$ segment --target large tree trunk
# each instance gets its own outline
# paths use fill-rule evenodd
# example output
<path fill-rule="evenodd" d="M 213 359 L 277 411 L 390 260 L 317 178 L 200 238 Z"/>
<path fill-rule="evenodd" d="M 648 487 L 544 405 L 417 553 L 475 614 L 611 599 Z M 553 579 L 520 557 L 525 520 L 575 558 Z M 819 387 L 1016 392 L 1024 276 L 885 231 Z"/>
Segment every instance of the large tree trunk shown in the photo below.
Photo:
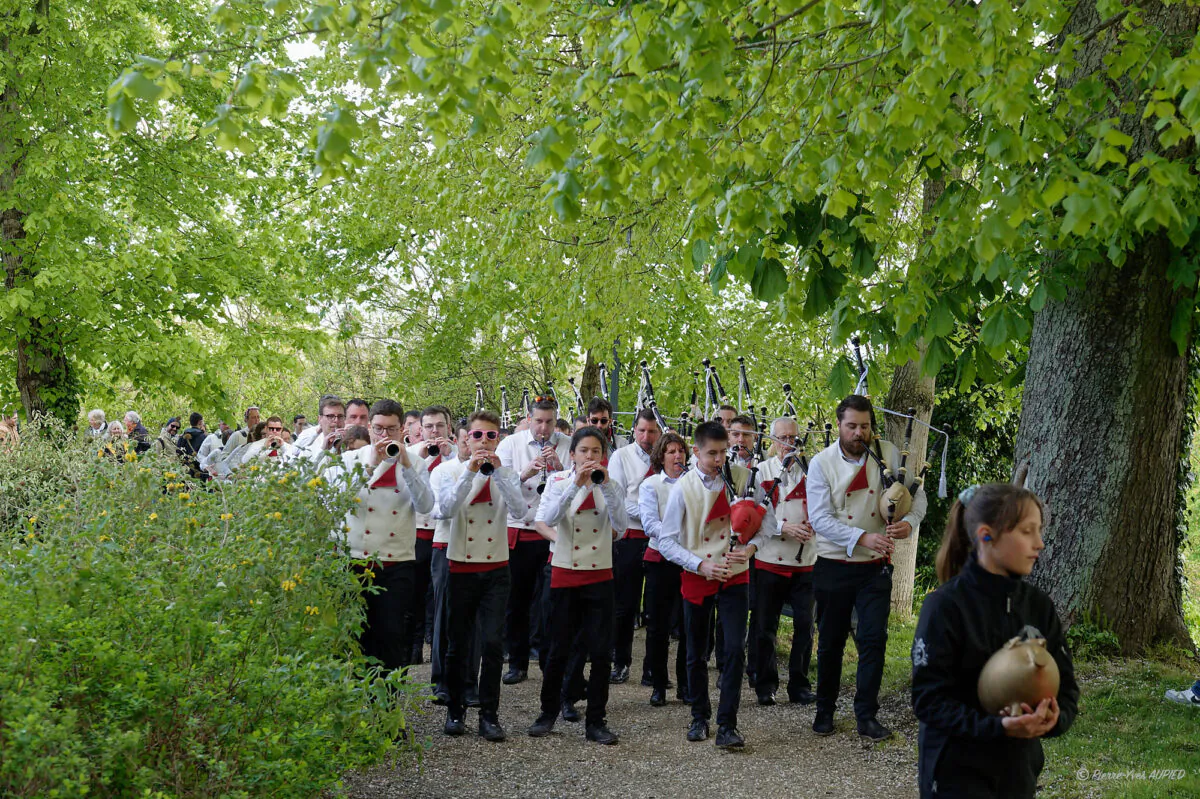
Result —
<path fill-rule="evenodd" d="M 1051 303 L 1035 316 L 1016 451 L 1016 471 L 1047 504 L 1046 548 L 1032 576 L 1035 583 L 1050 593 L 1067 625 L 1087 618 L 1114 630 L 1127 653 L 1137 653 L 1156 640 L 1189 642 L 1182 616 L 1176 528 L 1177 488 L 1187 413 L 1187 358 L 1180 355 L 1169 334 L 1177 294 L 1165 276 L 1171 245 L 1158 236 L 1142 243 L 1122 267 L 1101 271 L 1083 288 L 1072 289 L 1064 301 Z"/>
<path fill-rule="evenodd" d="M 1191 646 L 1183 619 L 1176 514 L 1181 463 L 1189 406 L 1188 361 L 1171 339 L 1170 328 L 1176 303 L 1184 294 L 1166 278 L 1167 268 L 1176 251 L 1161 233 L 1139 240 L 1120 267 L 1108 262 L 1093 267 L 1086 286 L 1073 287 L 1062 302 L 1051 302 L 1035 315 L 1015 458 L 1016 475 L 1047 502 L 1046 548 L 1033 574 L 1034 582 L 1049 592 L 1066 624 L 1088 619 L 1116 632 L 1126 653 L 1137 653 L 1159 639 Z M 1103 71 L 1115 38 L 1099 33 L 1106 25 L 1094 3 L 1075 6 L 1063 32 L 1083 37 L 1075 71 L 1060 78 L 1060 90 Z M 1190 47 L 1200 25 L 1200 10 L 1188 4 L 1145 3 L 1139 9 L 1147 26 L 1163 32 L 1166 50 L 1176 55 Z M 1134 141 L 1127 154 L 1131 163 L 1158 147 L 1155 131 L 1136 106 L 1133 113 L 1112 103 L 1109 110 Z M 1120 101 L 1144 103 L 1140 85 L 1114 84 Z"/>
<path fill-rule="evenodd" d="M 911 360 L 896 369 L 885 404 L 888 409 L 904 413 L 913 409 L 918 420 L 927 424 L 930 420 L 934 403 L 935 379 L 931 376 L 924 376 L 919 362 Z M 897 541 L 892 560 L 894 568 L 892 586 L 891 603 L 893 612 L 906 618 L 912 615 L 918 542 L 920 527 L 916 526 L 909 538 Z M 906 463 L 908 475 L 918 474 L 926 458 L 929 435 L 929 429 L 921 424 L 915 424 L 907 449 L 909 453 Z M 906 419 L 884 415 L 885 438 L 902 449 L 907 423 Z"/>
<path fill-rule="evenodd" d="M 585 406 L 593 397 L 600 396 L 599 363 L 595 358 L 590 347 L 586 352 L 585 361 L 579 385 L 582 398 Z"/>

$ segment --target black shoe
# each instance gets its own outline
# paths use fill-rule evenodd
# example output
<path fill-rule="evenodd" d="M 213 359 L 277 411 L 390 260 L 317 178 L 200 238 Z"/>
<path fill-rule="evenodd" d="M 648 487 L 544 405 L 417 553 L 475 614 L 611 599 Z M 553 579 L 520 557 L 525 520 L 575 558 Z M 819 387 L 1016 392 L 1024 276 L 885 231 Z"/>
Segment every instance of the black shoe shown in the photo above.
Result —
<path fill-rule="evenodd" d="M 834 731 L 833 714 L 829 713 L 818 712 L 813 722 L 812 729 L 817 735 L 826 736 L 832 735 Z"/>
<path fill-rule="evenodd" d="M 527 671 L 514 668 L 510 668 L 503 676 L 502 680 L 503 684 L 510 685 L 518 684 L 526 680 L 528 676 Z"/>
<path fill-rule="evenodd" d="M 661 707 L 667 704 L 666 691 L 656 689 L 652 693 L 650 699 L 650 705 L 654 707 Z"/>
<path fill-rule="evenodd" d="M 653 687 L 653 680 L 652 675 L 648 672 L 644 671 L 641 680 L 641 685 L 644 687 Z"/>
<path fill-rule="evenodd" d="M 444 735 L 456 737 L 464 735 L 466 731 L 464 723 L 462 718 L 456 718 L 448 714 L 443 730 Z"/>
<path fill-rule="evenodd" d="M 564 721 L 571 723 L 578 723 L 581 719 L 581 715 L 575 708 L 573 703 L 564 702 L 562 705 L 562 709 L 561 714 Z"/>
<path fill-rule="evenodd" d="M 480 716 L 479 722 L 479 735 L 489 742 L 501 742 L 506 740 L 506 732 L 497 720 Z"/>
<path fill-rule="evenodd" d="M 747 680 L 748 684 L 751 689 L 755 689 L 757 684 L 756 674 L 747 673 Z"/>
<path fill-rule="evenodd" d="M 757 703 L 761 706 L 774 706 L 776 703 L 776 698 L 774 693 L 770 693 L 768 694 L 759 694 L 757 698 Z"/>
<path fill-rule="evenodd" d="M 873 741 L 880 741 L 890 738 L 892 734 L 890 730 L 882 725 L 874 718 L 869 719 L 858 722 L 858 731 L 860 736 L 867 738 Z"/>
<path fill-rule="evenodd" d="M 465 697 L 464 702 L 465 706 L 469 708 L 479 708 L 481 705 L 477 692 L 468 692 Z"/>
<path fill-rule="evenodd" d="M 708 722 L 702 719 L 693 719 L 690 725 L 687 735 L 688 742 L 701 742 L 707 740 L 709 733 L 709 727 Z"/>
<path fill-rule="evenodd" d="M 614 666 L 610 674 L 609 681 L 612 684 L 621 684 L 627 682 L 629 675 L 629 666 Z"/>
<path fill-rule="evenodd" d="M 529 653 L 529 657 L 531 661 L 539 660 L 540 653 L 538 648 L 531 648 Z"/>
<path fill-rule="evenodd" d="M 728 749 L 744 747 L 745 743 L 744 739 L 735 727 L 719 727 L 715 741 L 716 747 Z"/>
<path fill-rule="evenodd" d="M 437 706 L 445 706 L 449 704 L 449 694 L 446 690 L 435 691 L 433 698 L 433 704 Z"/>
<path fill-rule="evenodd" d="M 600 744 L 607 745 L 614 745 L 618 743 L 619 739 L 617 735 L 613 733 L 602 723 L 597 725 L 587 725 L 585 733 L 587 740 Z"/>
<path fill-rule="evenodd" d="M 527 729 L 527 734 L 531 737 L 543 737 L 551 733 L 555 725 L 556 717 L 543 713 L 538 716 L 533 725 Z"/>
<path fill-rule="evenodd" d="M 816 700 L 816 696 L 814 692 L 809 689 L 800 689 L 794 693 L 789 691 L 789 702 L 802 705 L 812 705 Z"/>

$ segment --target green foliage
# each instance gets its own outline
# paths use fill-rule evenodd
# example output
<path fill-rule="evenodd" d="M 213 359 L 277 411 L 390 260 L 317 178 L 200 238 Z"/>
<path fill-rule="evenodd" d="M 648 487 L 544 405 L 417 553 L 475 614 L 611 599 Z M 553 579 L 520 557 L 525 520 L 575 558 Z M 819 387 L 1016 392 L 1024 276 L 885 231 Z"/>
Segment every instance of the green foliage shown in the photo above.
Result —
<path fill-rule="evenodd" d="M 387 758 L 394 736 L 408 728 L 420 688 L 392 676 L 379 680 L 360 655 L 354 638 L 362 622 L 361 585 L 328 540 L 351 501 L 303 473 L 263 469 L 234 484 L 201 487 L 186 484 L 172 460 L 112 458 L 29 434 L 18 451 L 0 454 L 0 482 L 22 473 L 54 488 L 25 492 L 17 523 L 12 523 L 16 503 L 6 504 L 0 543 L 0 792 L 7 796 L 315 796 L 338 785 L 341 773 Z"/>
<path fill-rule="evenodd" d="M 1073 624 L 1067 632 L 1068 643 L 1074 656 L 1080 659 L 1098 659 L 1116 657 L 1121 654 L 1120 640 L 1116 634 L 1101 620 L 1088 615 Z"/>
<path fill-rule="evenodd" d="M 837 343 L 855 329 L 890 345 L 893 363 L 912 357 L 921 338 L 928 344 L 930 373 L 950 359 L 999 359 L 1028 338 L 1030 315 L 1108 262 L 1119 266 L 1147 237 L 1162 236 L 1174 250 L 1170 277 L 1180 289 L 1174 338 L 1182 349 L 1190 339 L 1197 284 L 1198 177 L 1192 160 L 1200 116 L 1200 52 L 1183 13 L 1152 14 L 1138 7 L 1095 9 L 1062 2 L 983 2 L 968 9 L 922 2 L 741 2 L 566 5 L 496 2 L 419 2 L 396 12 L 367 2 L 316 6 L 272 3 L 269 21 L 252 9 L 220 5 L 217 43 L 247 50 L 242 74 L 227 74 L 221 119 L 257 141 L 248 124 L 264 115 L 261 99 L 313 74 L 287 66 L 272 31 L 311 32 L 327 60 L 317 70 L 326 114 L 316 122 L 312 160 L 320 182 L 337 181 L 382 158 L 396 129 L 417 123 L 425 133 L 415 157 L 430 151 L 468 176 L 466 196 L 517 199 L 503 214 L 536 217 L 534 230 L 569 241 L 573 226 L 607 224 L 620 231 L 637 214 L 664 219 L 683 245 L 671 258 L 705 272 L 714 289 L 743 281 L 760 301 L 779 297 L 809 320 L 832 310 Z M 120 88 L 126 97 L 176 96 L 167 70 L 143 61 L 130 66 L 157 86 L 129 79 Z M 980 313 L 985 323 L 981 346 L 960 352 L 949 337 L 953 324 Z M 501 258 L 519 263 L 534 238 L 500 241 Z M 931 208 L 920 208 L 919 187 L 926 182 L 946 185 Z M 340 78 L 329 62 L 346 59 Z M 1181 19 L 1178 31 L 1158 26 Z"/>

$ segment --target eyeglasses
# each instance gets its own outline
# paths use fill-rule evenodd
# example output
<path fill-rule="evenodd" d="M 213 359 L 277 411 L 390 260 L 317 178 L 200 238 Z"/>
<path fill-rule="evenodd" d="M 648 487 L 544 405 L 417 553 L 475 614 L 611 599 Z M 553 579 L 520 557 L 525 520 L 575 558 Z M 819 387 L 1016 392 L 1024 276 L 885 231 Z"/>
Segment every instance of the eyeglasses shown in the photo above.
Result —
<path fill-rule="evenodd" d="M 490 441 L 495 440 L 499 438 L 499 432 L 495 430 L 472 430 L 468 432 L 468 436 L 472 439 L 478 441 L 485 438 Z"/>
<path fill-rule="evenodd" d="M 778 435 L 773 437 L 779 441 L 789 443 L 793 443 L 798 440 L 798 435 Z"/>
<path fill-rule="evenodd" d="M 321 414 L 322 418 L 340 421 L 346 418 L 345 414 L 327 414 Z"/>
<path fill-rule="evenodd" d="M 265 428 L 268 432 L 279 433 L 283 431 L 283 427 L 269 427 Z"/>
<path fill-rule="evenodd" d="M 385 427 L 375 425 L 371 425 L 371 431 L 377 435 L 392 435 L 397 433 L 402 429 L 400 425 L 393 425 Z"/>
<path fill-rule="evenodd" d="M 535 397 L 533 401 L 536 403 L 545 402 L 553 402 L 557 403 L 557 400 L 552 396 L 544 395 L 540 395 Z"/>
<path fill-rule="evenodd" d="M 594 426 L 601 427 L 605 427 L 610 423 L 610 419 L 607 417 L 590 417 L 588 420 L 589 424 Z"/>

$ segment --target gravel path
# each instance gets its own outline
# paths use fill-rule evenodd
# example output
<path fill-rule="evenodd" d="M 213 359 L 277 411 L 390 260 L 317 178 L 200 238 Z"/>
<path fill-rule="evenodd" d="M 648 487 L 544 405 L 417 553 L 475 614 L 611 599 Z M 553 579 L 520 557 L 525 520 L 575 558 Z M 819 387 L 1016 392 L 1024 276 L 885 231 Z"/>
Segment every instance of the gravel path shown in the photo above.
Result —
<path fill-rule="evenodd" d="M 842 695 L 834 735 L 823 739 L 810 732 L 815 708 L 785 704 L 760 708 L 745 682 L 738 726 L 748 744 L 741 752 L 722 752 L 711 743 L 688 743 L 685 739 L 691 709 L 673 699 L 666 707 L 654 708 L 648 704 L 650 689 L 640 686 L 642 634 L 639 630 L 630 682 L 613 686 L 608 707 L 608 726 L 622 737 L 618 746 L 601 746 L 585 741 L 582 723 L 570 724 L 559 720 L 552 736 L 530 739 L 523 731 L 537 716 L 540 673 L 534 664 L 530 679 L 518 686 L 502 686 L 500 718 L 510 737 L 503 744 L 489 744 L 475 734 L 476 712 L 467 711 L 468 735 L 454 740 L 440 734 L 445 709 L 432 706 L 416 724 L 418 732 L 430 741 L 422 766 L 382 767 L 346 778 L 349 795 L 357 799 L 457 799 L 461 798 L 550 799 L 558 797 L 602 796 L 614 799 L 663 799 L 704 795 L 721 799 L 764 799 L 789 796 L 846 798 L 916 797 L 916 724 L 904 696 L 882 696 L 880 721 L 896 733 L 892 740 L 875 745 L 862 742 L 855 730 L 848 691 Z M 842 683 L 853 680 L 853 664 L 847 664 Z M 415 669 L 420 680 L 429 678 L 427 665 Z M 718 693 L 712 684 L 714 712 Z"/>

